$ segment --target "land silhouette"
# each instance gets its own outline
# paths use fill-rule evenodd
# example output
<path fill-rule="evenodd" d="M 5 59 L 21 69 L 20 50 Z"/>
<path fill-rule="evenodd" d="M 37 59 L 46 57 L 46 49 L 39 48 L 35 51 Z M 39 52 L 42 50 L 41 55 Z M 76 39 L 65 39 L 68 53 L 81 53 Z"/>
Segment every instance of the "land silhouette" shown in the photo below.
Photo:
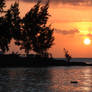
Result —
<path fill-rule="evenodd" d="M 47 25 L 48 19 L 50 15 L 49 15 L 48 11 L 49 5 L 49 0 L 45 5 L 41 5 L 41 2 L 39 1 L 32 7 L 28 13 L 27 12 L 23 18 L 22 18 L 18 15 L 20 15 L 19 7 L 19 3 L 17 2 L 16 2 L 13 4 L 11 6 L 8 10 L 5 11 L 5 6 L 6 8 L 5 2 L 6 4 L 5 0 L 0 0 L 0 49 L 3 54 L 0 55 L 0 67 L 7 67 L 12 66 L 10 67 L 23 66 L 23 67 L 30 66 L 41 66 L 39 67 L 48 66 L 66 66 L 77 65 L 81 65 L 85 66 L 89 64 L 87 64 L 82 62 L 70 62 L 71 58 L 71 57 L 66 49 L 64 49 L 65 53 L 66 60 L 56 60 L 53 58 L 51 53 L 48 53 L 49 48 L 50 48 L 53 46 L 54 42 L 54 38 L 53 34 L 54 32 L 54 28 L 51 27 L 51 25 Z M 15 45 L 19 47 L 21 51 L 23 48 L 25 52 L 25 57 L 20 56 L 19 54 L 14 52 L 14 51 L 10 54 L 7 55 L 4 53 L 10 50 L 9 45 L 12 40 L 13 38 L 15 41 Z M 34 51 L 36 54 L 29 53 L 30 51 Z"/>

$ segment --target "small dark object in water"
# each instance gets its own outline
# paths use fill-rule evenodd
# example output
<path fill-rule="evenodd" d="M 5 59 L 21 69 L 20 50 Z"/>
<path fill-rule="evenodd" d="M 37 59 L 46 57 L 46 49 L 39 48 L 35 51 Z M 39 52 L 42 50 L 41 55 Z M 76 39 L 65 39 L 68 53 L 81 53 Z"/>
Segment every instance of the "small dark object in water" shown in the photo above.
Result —
<path fill-rule="evenodd" d="M 76 81 L 71 81 L 71 83 L 79 83 Z"/>

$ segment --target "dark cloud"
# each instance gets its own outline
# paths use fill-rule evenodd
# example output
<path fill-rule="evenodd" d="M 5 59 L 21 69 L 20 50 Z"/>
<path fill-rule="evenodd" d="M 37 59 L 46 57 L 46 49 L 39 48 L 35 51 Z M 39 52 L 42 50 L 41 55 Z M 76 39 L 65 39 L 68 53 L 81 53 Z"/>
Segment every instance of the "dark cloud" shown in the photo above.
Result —
<path fill-rule="evenodd" d="M 21 0 L 19 1 L 30 2 L 37 2 L 39 0 Z"/>
<path fill-rule="evenodd" d="M 65 35 L 73 35 L 77 33 L 80 33 L 79 30 L 75 29 L 69 30 L 60 30 L 56 29 L 55 32 L 58 33 Z"/>
<path fill-rule="evenodd" d="M 78 5 L 92 5 L 92 0 L 49 0 L 52 4 L 53 3 L 60 3 L 65 4 Z M 22 0 L 20 1 L 31 2 L 36 2 L 40 0 L 23 0 Z M 48 0 L 41 0 L 43 2 L 47 2 Z"/>

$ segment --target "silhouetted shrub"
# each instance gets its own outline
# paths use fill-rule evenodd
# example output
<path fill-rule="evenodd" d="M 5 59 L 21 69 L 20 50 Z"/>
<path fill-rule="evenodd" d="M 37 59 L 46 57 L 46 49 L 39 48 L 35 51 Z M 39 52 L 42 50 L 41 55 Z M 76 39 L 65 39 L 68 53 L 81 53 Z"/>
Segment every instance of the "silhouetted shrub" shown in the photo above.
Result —
<path fill-rule="evenodd" d="M 64 48 L 65 55 L 67 62 L 70 62 L 71 58 L 72 58 L 70 54 L 69 55 L 69 51 Z"/>

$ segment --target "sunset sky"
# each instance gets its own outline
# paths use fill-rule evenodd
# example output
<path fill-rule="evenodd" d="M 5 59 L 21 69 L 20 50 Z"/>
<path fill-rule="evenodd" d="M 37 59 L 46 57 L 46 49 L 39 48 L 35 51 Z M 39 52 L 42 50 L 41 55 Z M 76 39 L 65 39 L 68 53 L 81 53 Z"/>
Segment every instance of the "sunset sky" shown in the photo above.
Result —
<path fill-rule="evenodd" d="M 55 38 L 54 44 L 50 50 L 48 51 L 51 52 L 54 57 L 64 57 L 64 53 L 63 48 L 65 48 L 69 51 L 73 58 L 74 57 L 92 57 L 92 42 L 91 44 L 92 38 L 92 0 L 50 0 L 49 13 L 51 16 L 50 18 L 49 16 L 48 24 L 52 24 L 52 26 L 55 30 L 54 34 Z M 20 16 L 23 17 L 35 4 L 37 0 L 20 0 L 20 6 L 19 4 L 20 10 Z M 15 0 L 7 0 L 7 7 L 9 8 L 11 3 L 15 2 L 13 1 Z M 90 44 L 85 44 L 84 41 L 86 38 L 90 40 Z M 44 4 L 46 1 L 47 0 L 42 0 L 42 4 Z"/>

